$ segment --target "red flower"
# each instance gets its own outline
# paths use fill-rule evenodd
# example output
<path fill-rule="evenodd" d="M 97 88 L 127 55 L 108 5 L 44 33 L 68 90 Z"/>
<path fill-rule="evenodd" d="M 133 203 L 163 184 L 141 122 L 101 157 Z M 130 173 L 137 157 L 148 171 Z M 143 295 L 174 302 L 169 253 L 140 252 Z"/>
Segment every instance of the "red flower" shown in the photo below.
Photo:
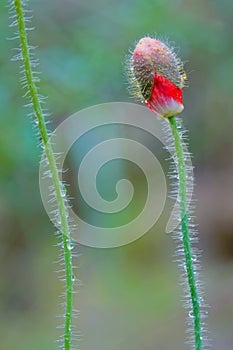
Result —
<path fill-rule="evenodd" d="M 143 101 L 156 115 L 164 117 L 170 117 L 181 113 L 184 109 L 182 97 L 182 89 L 185 85 L 186 79 L 186 75 L 183 68 L 182 62 L 178 59 L 173 50 L 160 41 L 149 37 L 145 37 L 138 42 L 136 46 L 130 61 L 130 77 L 133 87 L 133 93 Z"/>

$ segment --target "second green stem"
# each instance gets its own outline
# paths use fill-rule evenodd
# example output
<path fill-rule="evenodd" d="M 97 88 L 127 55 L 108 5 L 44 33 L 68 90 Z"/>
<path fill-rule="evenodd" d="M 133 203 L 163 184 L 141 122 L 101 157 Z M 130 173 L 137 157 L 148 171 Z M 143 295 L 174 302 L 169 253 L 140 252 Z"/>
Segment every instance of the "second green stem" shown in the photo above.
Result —
<path fill-rule="evenodd" d="M 176 153 L 177 161 L 179 184 L 180 211 L 182 236 L 184 252 L 185 261 L 185 265 L 187 273 L 188 283 L 190 294 L 192 306 L 192 312 L 194 332 L 195 350 L 202 350 L 201 318 L 200 309 L 200 303 L 197 288 L 197 282 L 195 278 L 194 267 L 193 263 L 191 245 L 190 238 L 189 227 L 188 223 L 189 219 L 187 207 L 187 173 L 184 152 L 181 138 L 175 117 L 168 118 L 171 128 L 174 140 L 174 144 Z"/>

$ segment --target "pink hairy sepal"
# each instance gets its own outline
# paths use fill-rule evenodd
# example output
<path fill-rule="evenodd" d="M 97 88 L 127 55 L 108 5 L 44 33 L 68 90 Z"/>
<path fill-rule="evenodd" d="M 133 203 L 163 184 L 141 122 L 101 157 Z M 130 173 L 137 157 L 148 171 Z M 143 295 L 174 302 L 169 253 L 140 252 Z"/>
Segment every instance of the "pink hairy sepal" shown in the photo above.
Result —
<path fill-rule="evenodd" d="M 184 108 L 182 96 L 182 90 L 186 78 L 181 61 L 179 60 L 171 49 L 159 40 L 149 37 L 145 37 L 139 41 L 134 50 L 131 63 L 134 76 L 133 77 L 137 82 L 137 88 L 139 88 L 145 104 L 157 115 L 164 117 L 168 117 L 176 115 L 182 112 Z"/>

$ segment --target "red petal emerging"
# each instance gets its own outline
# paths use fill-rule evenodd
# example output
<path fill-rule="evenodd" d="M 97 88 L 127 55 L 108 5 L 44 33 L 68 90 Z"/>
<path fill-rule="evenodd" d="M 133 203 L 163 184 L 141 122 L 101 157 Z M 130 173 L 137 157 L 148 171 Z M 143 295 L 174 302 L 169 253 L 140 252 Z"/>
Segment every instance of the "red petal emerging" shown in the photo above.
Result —
<path fill-rule="evenodd" d="M 182 93 L 182 89 L 174 85 L 174 84 L 164 77 L 155 73 L 154 74 L 154 82 L 149 100 L 145 100 L 145 104 L 149 107 L 151 111 L 163 117 L 168 117 L 176 115 L 182 112 L 184 108 L 183 104 Z"/>

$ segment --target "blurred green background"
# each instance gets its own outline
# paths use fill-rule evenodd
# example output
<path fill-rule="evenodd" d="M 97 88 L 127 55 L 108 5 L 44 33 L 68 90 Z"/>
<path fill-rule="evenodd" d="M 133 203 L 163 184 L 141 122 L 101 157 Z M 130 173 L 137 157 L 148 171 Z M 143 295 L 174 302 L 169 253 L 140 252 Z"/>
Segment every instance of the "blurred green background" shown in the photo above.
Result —
<path fill-rule="evenodd" d="M 66 117 L 80 109 L 96 104 L 113 101 L 132 102 L 127 90 L 124 63 L 129 47 L 133 47 L 136 40 L 145 35 L 155 35 L 176 43 L 189 75 L 189 88 L 184 92 L 185 108 L 183 115 L 184 123 L 190 131 L 190 143 L 195 169 L 197 206 L 196 214 L 200 235 L 200 248 L 204 250 L 202 262 L 208 302 L 211 306 L 209 316 L 210 337 L 213 341 L 212 349 L 231 349 L 233 342 L 233 169 L 233 120 L 231 110 L 231 103 L 233 87 L 233 52 L 232 41 L 233 19 L 233 2 L 229 0 L 160 0 L 146 1 L 134 0 L 105 1 L 101 0 L 75 1 L 75 0 L 30 1 L 30 6 L 34 11 L 33 23 L 35 30 L 30 33 L 30 43 L 37 46 L 36 55 L 40 60 L 41 92 L 48 97 L 47 106 L 52 113 L 51 130 Z M 38 166 L 40 155 L 37 132 L 23 107 L 24 101 L 19 81 L 19 64 L 11 61 L 13 50 L 19 43 L 7 39 L 13 37 L 13 30 L 9 27 L 8 10 L 3 1 L 0 11 L 1 46 L 0 67 L 0 94 L 1 108 L 0 153 L 1 170 L 0 221 L 1 233 L 0 256 L 0 329 L 1 349 L 8 350 L 19 349 L 56 349 L 57 345 L 53 341 L 58 338 L 59 332 L 55 327 L 61 322 L 56 317 L 60 312 L 59 297 L 64 288 L 54 272 L 60 268 L 54 262 L 58 257 L 57 239 L 41 202 L 38 183 Z M 84 334 L 78 348 L 85 350 L 125 349 L 129 350 L 184 349 L 185 314 L 180 299 L 182 288 L 177 284 L 179 272 L 172 256 L 176 246 L 170 235 L 164 233 L 165 213 L 152 230 L 136 242 L 120 248 L 106 250 L 83 247 L 74 248 L 83 255 L 75 259 L 77 278 L 83 282 L 75 296 L 75 307 L 80 310 L 80 317 L 75 320 L 75 328 Z M 162 163 L 166 155 L 161 148 L 159 156 Z M 168 169 L 168 163 L 164 162 L 164 169 Z"/>

